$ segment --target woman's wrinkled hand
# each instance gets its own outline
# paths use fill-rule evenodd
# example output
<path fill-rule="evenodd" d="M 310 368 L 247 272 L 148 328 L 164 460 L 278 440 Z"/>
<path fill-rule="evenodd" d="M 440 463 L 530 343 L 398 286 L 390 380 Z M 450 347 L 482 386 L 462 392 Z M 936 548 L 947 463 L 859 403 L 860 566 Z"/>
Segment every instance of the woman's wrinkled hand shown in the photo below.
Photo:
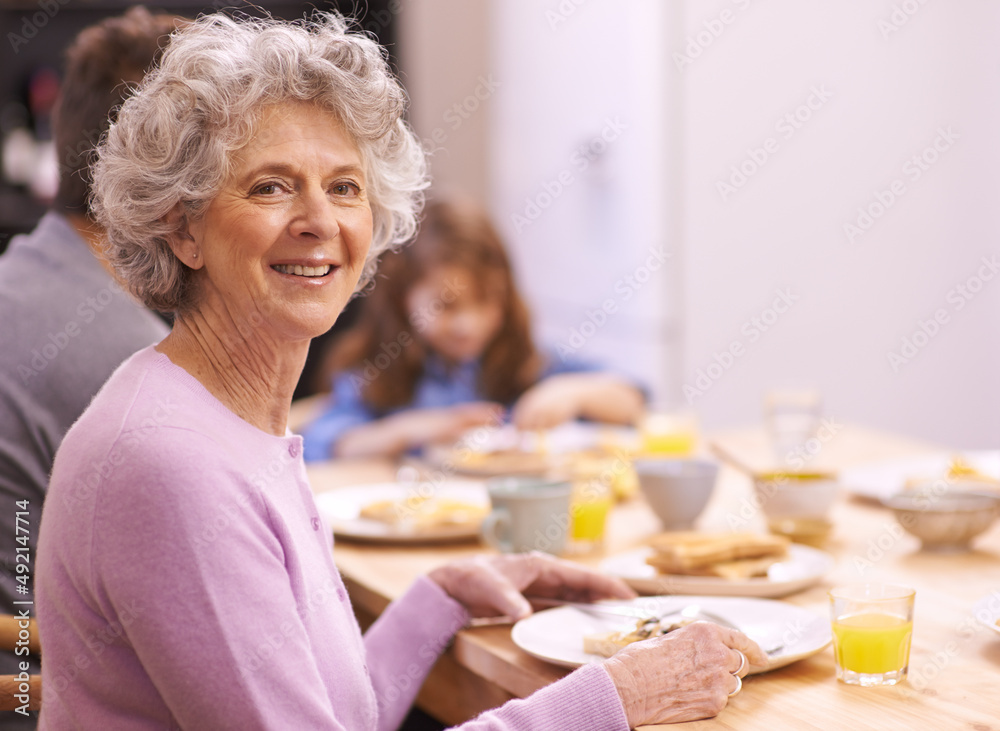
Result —
<path fill-rule="evenodd" d="M 729 697 L 738 687 L 736 672 L 742 677 L 753 669 L 763 669 L 767 664 L 767 657 L 756 643 L 742 633 L 707 622 L 697 622 L 666 635 L 631 644 L 605 661 L 605 667 L 621 697 L 630 727 L 646 724 L 681 722 L 713 717 L 725 707 Z M 741 667 L 740 651 L 748 661 Z"/>
<path fill-rule="evenodd" d="M 634 591 L 618 579 L 600 574 L 578 564 L 558 559 L 542 553 L 534 552 L 526 554 L 498 555 L 489 556 L 483 555 L 457 561 L 434 570 L 429 575 L 445 592 L 465 607 L 473 617 L 508 616 L 516 620 L 531 614 L 532 608 L 525 595 L 572 601 L 592 602 L 601 599 L 628 599 L 636 596 Z"/>

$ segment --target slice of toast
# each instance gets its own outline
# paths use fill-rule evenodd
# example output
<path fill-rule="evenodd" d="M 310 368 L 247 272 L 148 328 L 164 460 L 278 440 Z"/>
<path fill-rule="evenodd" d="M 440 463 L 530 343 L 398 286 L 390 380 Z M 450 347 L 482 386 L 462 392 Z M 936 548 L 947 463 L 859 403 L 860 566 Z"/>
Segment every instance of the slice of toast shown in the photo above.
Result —
<path fill-rule="evenodd" d="M 744 532 L 738 533 L 707 533 L 682 532 L 661 534 L 650 541 L 656 553 L 646 561 L 665 573 L 686 573 L 699 572 L 719 564 L 747 559 L 777 558 L 785 555 L 790 541 L 784 536 Z"/>
<path fill-rule="evenodd" d="M 766 576 L 770 567 L 784 558 L 783 556 L 759 557 L 720 562 L 698 567 L 686 568 L 676 568 L 671 565 L 658 562 L 656 556 L 647 558 L 647 563 L 654 566 L 661 573 L 679 575 L 702 576 L 713 576 L 731 579 L 744 579 L 762 576 Z"/>

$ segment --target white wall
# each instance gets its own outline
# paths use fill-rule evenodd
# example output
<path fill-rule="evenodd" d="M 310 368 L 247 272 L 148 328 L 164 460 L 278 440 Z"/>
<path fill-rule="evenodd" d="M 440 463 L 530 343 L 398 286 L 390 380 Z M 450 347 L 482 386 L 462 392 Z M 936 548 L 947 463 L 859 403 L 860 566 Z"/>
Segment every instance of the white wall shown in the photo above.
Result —
<path fill-rule="evenodd" d="M 1000 276 L 990 281 L 959 311 L 954 288 L 977 276 L 983 258 L 1000 257 L 1000 6 L 984 0 L 842 0 L 686 0 L 463 0 L 476 9 L 476 21 L 457 27 L 456 0 L 409 0 L 407 13 L 423 13 L 422 56 L 438 48 L 436 66 L 409 67 L 410 89 L 434 87 L 438 106 L 414 120 L 425 137 L 483 71 L 499 82 L 480 108 L 443 146 L 449 164 L 434 163 L 436 176 L 446 188 L 468 187 L 486 198 L 512 249 L 544 341 L 565 344 L 608 299 L 618 309 L 578 351 L 581 357 L 602 359 L 650 381 L 658 397 L 681 405 L 717 355 L 737 344 L 730 368 L 713 368 L 708 390 L 688 396 L 708 428 L 756 422 L 764 390 L 787 384 L 813 383 L 824 392 L 827 412 L 837 418 L 900 431 L 958 447 L 997 447 L 1000 432 Z M 843 227 L 898 178 L 906 189 L 868 230 L 850 240 Z M 947 320 L 912 359 L 893 368 L 887 357 L 940 309 Z M 958 136 L 917 179 L 904 165 L 934 142 L 943 127 Z M 767 160 L 724 200 L 717 184 L 766 144 Z M 624 278 L 639 274 L 650 249 L 665 249 L 672 257 L 648 283 L 636 288 Z M 777 123 L 809 100 L 815 88 L 821 92 L 797 129 Z M 781 290 L 796 298 L 786 313 L 767 313 Z M 611 142 L 596 143 L 610 118 L 625 125 Z M 696 51 L 700 32 L 701 51 L 680 69 L 673 54 Z M 581 171 L 581 149 L 605 149 Z M 484 157 L 478 150 L 460 135 L 483 135 Z M 775 323 L 764 333 L 752 321 L 762 315 Z"/>
<path fill-rule="evenodd" d="M 492 210 L 516 256 L 521 280 L 533 304 L 541 340 L 569 357 L 602 362 L 656 385 L 676 383 L 677 289 L 668 284 L 677 275 L 679 252 L 671 201 L 672 170 L 661 163 L 675 138 L 669 94 L 671 74 L 662 40 L 668 6 L 655 0 L 628 2 L 540 3 L 535 0 L 506 0 L 493 4 L 493 64 L 501 84 L 494 99 L 491 145 Z"/>
<path fill-rule="evenodd" d="M 975 0 L 940 3 L 854 1 L 833 3 L 788 1 L 778 2 L 688 2 L 685 33 L 693 36 L 726 8 L 734 19 L 683 73 L 684 184 L 681 203 L 684 213 L 686 336 L 683 371 L 688 384 L 734 341 L 747 349 L 694 403 L 709 426 L 749 421 L 759 415 L 761 392 L 781 383 L 812 382 L 824 392 L 828 412 L 843 419 L 915 434 L 954 446 L 997 447 L 1000 435 L 1000 276 L 959 309 L 953 288 L 976 275 L 984 257 L 1000 259 L 997 211 L 1000 187 L 1000 6 Z M 906 189 L 867 231 L 851 238 L 843 228 L 897 179 Z M 771 137 L 778 148 L 736 192 L 724 198 L 717 185 Z M 909 362 L 890 363 L 888 356 L 939 310 L 946 321 Z M 786 287 L 799 299 L 751 344 L 754 318 Z M 816 87 L 831 95 L 799 129 L 775 129 L 778 120 L 804 103 Z M 934 142 L 942 128 L 958 135 L 944 153 L 929 152 L 926 172 L 904 165 Z M 892 19 L 893 6 L 915 10 L 897 30 L 879 23 Z"/>
<path fill-rule="evenodd" d="M 409 119 L 431 154 L 431 168 L 439 193 L 459 192 L 485 205 L 489 197 L 490 177 L 488 167 L 490 128 L 491 46 L 489 42 L 489 3 L 485 0 L 406 0 L 399 3 L 399 43 L 398 54 L 403 82 L 410 96 Z"/>

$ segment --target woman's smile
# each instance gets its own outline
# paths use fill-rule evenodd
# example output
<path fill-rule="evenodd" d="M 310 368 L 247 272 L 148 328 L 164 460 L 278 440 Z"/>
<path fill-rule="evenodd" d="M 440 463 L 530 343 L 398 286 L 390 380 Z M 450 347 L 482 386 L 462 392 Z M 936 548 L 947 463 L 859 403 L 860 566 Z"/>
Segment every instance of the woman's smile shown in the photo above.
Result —
<path fill-rule="evenodd" d="M 322 278 L 329 274 L 333 268 L 330 264 L 317 266 L 292 264 L 280 264 L 278 265 L 272 265 L 272 269 L 282 274 L 304 277 L 312 279 Z"/>

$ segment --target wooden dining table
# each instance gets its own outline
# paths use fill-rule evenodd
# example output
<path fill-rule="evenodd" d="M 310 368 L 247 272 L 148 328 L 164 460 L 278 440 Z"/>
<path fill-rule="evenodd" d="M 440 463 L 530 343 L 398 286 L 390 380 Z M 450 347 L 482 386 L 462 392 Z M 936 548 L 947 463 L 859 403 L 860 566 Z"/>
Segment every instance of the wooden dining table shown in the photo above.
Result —
<path fill-rule="evenodd" d="M 828 588 L 840 584 L 876 581 L 910 585 L 917 590 L 908 680 L 894 687 L 865 688 L 837 682 L 832 647 L 784 667 L 747 678 L 742 689 L 716 718 L 686 723 L 689 729 L 767 729 L 967 729 L 971 731 L 1000 730 L 1000 635 L 977 620 L 972 607 L 983 600 L 1000 616 L 1000 520 L 973 542 L 971 551 L 935 552 L 921 549 L 919 540 L 901 530 L 891 511 L 844 486 L 830 513 L 834 527 L 823 548 L 834 557 L 834 568 L 815 585 L 780 599 L 824 618 L 829 616 Z M 570 670 L 533 658 L 514 644 L 509 623 L 463 629 L 435 666 L 417 698 L 418 707 L 447 724 L 457 724 L 510 699 L 525 696 L 561 678 Z M 366 626 L 407 589 L 415 577 L 442 563 L 491 550 L 476 542 L 441 545 L 395 545 L 335 540 L 334 555 L 362 626 Z M 840 470 L 877 461 L 939 452 L 947 446 L 851 425 L 837 425 L 809 458 L 809 470 Z M 734 515 L 740 516 L 740 529 L 767 530 L 762 512 L 753 508 L 752 479 L 724 464 L 715 491 L 696 527 L 706 530 L 732 530 Z M 618 504 L 610 514 L 603 548 L 594 554 L 573 558 L 596 567 L 605 557 L 636 548 L 662 528 L 639 495 Z M 377 460 L 318 463 L 308 468 L 315 493 L 394 479 L 396 465 Z M 764 429 L 751 427 L 708 434 L 699 449 L 707 453 L 712 445 L 754 470 L 765 471 L 776 467 Z"/>

